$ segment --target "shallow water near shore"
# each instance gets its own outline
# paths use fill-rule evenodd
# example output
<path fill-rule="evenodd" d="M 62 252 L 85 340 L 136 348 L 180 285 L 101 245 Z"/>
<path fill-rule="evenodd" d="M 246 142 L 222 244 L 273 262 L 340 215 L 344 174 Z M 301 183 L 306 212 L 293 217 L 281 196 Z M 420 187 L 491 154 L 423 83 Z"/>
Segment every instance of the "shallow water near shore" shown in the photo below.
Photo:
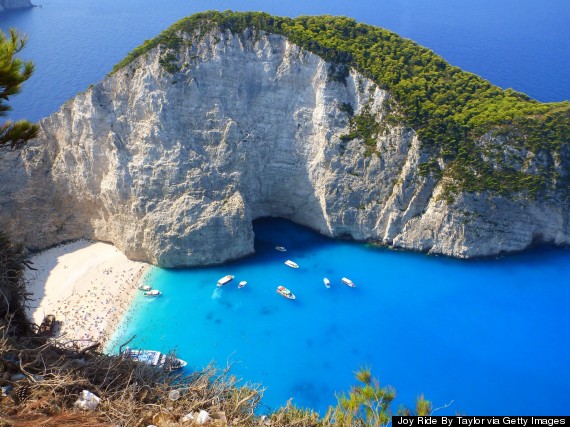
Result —
<path fill-rule="evenodd" d="M 454 402 L 437 414 L 453 414 L 458 411 L 472 415 L 533 414 L 569 415 L 570 375 L 567 358 L 570 353 L 570 310 L 570 250 L 540 247 L 521 254 L 494 259 L 466 261 L 390 250 L 357 243 L 330 240 L 307 229 L 277 218 L 255 221 L 255 255 L 231 264 L 209 268 L 170 270 L 153 268 L 145 281 L 164 294 L 154 300 L 139 295 L 107 348 L 116 352 L 118 344 L 136 335 L 130 346 L 167 351 L 175 346 L 180 357 L 188 361 L 188 371 L 202 368 L 214 359 L 220 367 L 233 362 L 232 372 L 248 382 L 261 382 L 267 388 L 263 403 L 273 409 L 292 397 L 294 404 L 311 407 L 321 412 L 335 402 L 335 394 L 351 388 L 354 370 L 368 365 L 383 384 L 392 384 L 398 391 L 397 401 L 413 407 L 417 394 L 424 393 L 437 407 Z M 277 285 L 287 286 L 298 298 L 293 302 L 276 294 Z M 222 288 L 215 287 L 218 279 L 227 274 L 236 275 L 234 280 Z M 356 283 L 354 290 L 340 283 L 344 275 Z M 301 267 L 293 270 L 282 263 L 291 258 Z M 323 277 L 331 279 L 331 289 L 324 288 Z M 286 246 L 287 252 L 275 251 L 276 244 Z M 244 289 L 236 288 L 241 280 L 249 282 Z"/>

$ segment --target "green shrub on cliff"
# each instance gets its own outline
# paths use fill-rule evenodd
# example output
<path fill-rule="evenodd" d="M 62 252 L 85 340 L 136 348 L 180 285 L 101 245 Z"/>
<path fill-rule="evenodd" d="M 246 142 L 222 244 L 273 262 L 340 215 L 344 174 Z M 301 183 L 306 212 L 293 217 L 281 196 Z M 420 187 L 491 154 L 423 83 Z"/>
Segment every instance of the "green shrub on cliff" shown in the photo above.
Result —
<path fill-rule="evenodd" d="M 27 291 L 24 279 L 24 269 L 29 266 L 30 261 L 22 245 L 12 243 L 4 233 L 0 231 L 0 330 L 9 335 L 16 334 L 25 334 L 31 332 L 31 323 L 26 319 L 24 308 L 28 301 L 30 295 Z"/>
<path fill-rule="evenodd" d="M 29 259 L 22 245 L 12 243 L 4 232 L 0 230 L 0 329 L 4 334 L 21 333 L 30 333 L 30 325 L 25 316 L 24 307 L 29 296 L 24 283 L 24 268 L 29 264 Z M 11 96 L 20 92 L 21 86 L 31 75 L 34 69 L 32 62 L 19 59 L 16 55 L 25 47 L 26 38 L 11 28 L 8 36 L 0 30 L 0 117 L 4 116 L 11 109 L 7 102 Z M 23 120 L 15 123 L 8 121 L 0 125 L 0 159 L 3 151 L 19 149 L 29 140 L 37 135 L 38 126 L 27 121 Z"/>
<path fill-rule="evenodd" d="M 173 50 L 181 45 L 181 32 L 198 34 L 200 38 L 214 28 L 240 33 L 248 30 L 255 38 L 262 31 L 284 35 L 293 42 L 331 62 L 332 79 L 344 83 L 350 66 L 389 91 L 398 104 L 398 112 L 387 119 L 392 123 L 398 123 L 416 130 L 431 160 L 421 166 L 421 173 L 438 179 L 446 177 L 446 196 L 463 191 L 488 191 L 504 195 L 521 192 L 533 197 L 550 190 L 560 190 L 566 195 L 570 194 L 570 102 L 541 103 L 511 89 L 503 90 L 477 76 L 450 65 L 430 50 L 387 30 L 357 22 L 351 18 L 324 16 L 289 18 L 272 16 L 264 13 L 243 13 L 210 11 L 182 19 L 154 39 L 146 42 L 132 52 L 114 68 L 114 72 L 159 44 Z M 477 140 L 486 134 L 496 135 L 499 145 L 506 141 L 516 148 L 547 159 L 537 167 L 513 166 L 510 158 L 489 160 Z M 345 139 L 362 138 L 370 155 L 376 132 L 376 125 L 370 122 L 370 117 L 361 114 L 351 119 L 351 130 Z M 432 167 L 439 158 L 445 166 L 443 171 Z"/>

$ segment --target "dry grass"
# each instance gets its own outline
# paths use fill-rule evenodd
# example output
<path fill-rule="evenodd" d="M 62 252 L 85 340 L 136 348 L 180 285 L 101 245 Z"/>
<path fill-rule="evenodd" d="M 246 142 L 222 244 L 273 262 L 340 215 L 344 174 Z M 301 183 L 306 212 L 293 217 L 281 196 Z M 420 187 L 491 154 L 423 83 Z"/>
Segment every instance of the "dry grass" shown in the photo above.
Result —
<path fill-rule="evenodd" d="M 163 370 L 142 364 L 117 356 L 108 356 L 96 352 L 97 343 L 81 350 L 71 341 L 30 336 L 17 339 L 8 335 L 9 325 L 0 326 L 0 382 L 2 386 L 11 385 L 13 389 L 9 397 L 3 397 L 0 403 L 0 426 L 63 426 L 67 425 L 96 426 L 146 426 L 152 424 L 160 426 L 191 425 L 190 423 L 179 424 L 183 416 L 203 409 L 216 418 L 207 425 L 231 425 L 248 426 L 258 425 L 259 421 L 254 412 L 264 392 L 259 386 L 238 384 L 238 380 L 230 374 L 229 368 L 220 370 L 212 366 L 186 377 L 170 374 Z M 74 403 L 82 391 L 87 389 L 102 399 L 97 410 L 87 413 L 74 409 Z M 179 396 L 176 400 L 172 400 L 174 389 Z M 20 399 L 16 395 L 17 390 L 22 390 Z"/>

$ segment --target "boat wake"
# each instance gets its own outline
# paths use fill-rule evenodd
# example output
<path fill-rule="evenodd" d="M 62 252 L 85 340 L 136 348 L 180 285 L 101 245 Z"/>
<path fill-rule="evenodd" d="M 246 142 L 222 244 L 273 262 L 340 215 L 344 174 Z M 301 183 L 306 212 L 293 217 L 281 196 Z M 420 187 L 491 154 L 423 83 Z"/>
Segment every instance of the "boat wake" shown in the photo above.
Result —
<path fill-rule="evenodd" d="M 212 293 L 211 299 L 220 299 L 222 295 L 222 289 L 216 287 Z"/>

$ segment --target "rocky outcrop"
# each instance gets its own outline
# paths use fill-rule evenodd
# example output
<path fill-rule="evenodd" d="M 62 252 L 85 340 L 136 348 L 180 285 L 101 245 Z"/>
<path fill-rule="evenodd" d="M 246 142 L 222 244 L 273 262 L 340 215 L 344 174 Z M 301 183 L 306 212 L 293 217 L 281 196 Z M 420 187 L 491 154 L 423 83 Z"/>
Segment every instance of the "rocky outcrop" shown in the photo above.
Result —
<path fill-rule="evenodd" d="M 0 0 L 0 12 L 7 10 L 13 9 L 28 8 L 33 7 L 31 0 Z"/>
<path fill-rule="evenodd" d="M 213 31 L 204 36 L 183 35 L 183 46 L 174 52 L 160 45 L 64 105 L 59 111 L 41 122 L 41 136 L 19 154 L 5 155 L 0 173 L 4 189 L 0 199 L 0 221 L 13 237 L 35 250 L 82 237 L 112 242 L 130 258 L 169 267 L 218 263 L 253 252 L 252 220 L 266 215 L 287 218 L 330 236 L 369 240 L 404 248 L 461 257 L 481 256 L 524 249 L 536 240 L 565 244 L 570 241 L 569 206 L 553 197 L 543 202 L 478 194 L 460 194 L 451 204 L 439 199 L 442 183 L 419 175 L 418 165 L 427 160 L 414 130 L 387 124 L 384 105 L 390 94 L 353 70 L 339 79 L 326 61 L 278 35 Z M 365 145 L 362 140 L 341 138 L 348 133 L 351 110 L 356 114 L 369 110 L 383 129 L 373 148 Z"/>

